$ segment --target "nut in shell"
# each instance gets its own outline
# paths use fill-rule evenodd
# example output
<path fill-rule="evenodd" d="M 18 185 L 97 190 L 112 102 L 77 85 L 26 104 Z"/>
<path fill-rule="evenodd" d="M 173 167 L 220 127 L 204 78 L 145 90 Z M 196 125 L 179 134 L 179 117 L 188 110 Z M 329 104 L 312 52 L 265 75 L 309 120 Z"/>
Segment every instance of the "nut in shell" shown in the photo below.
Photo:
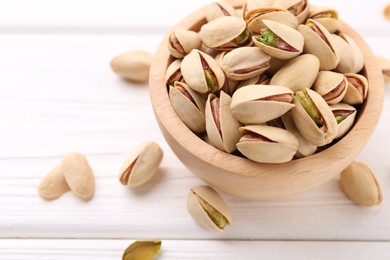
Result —
<path fill-rule="evenodd" d="M 343 73 L 356 73 L 360 72 L 363 68 L 364 64 L 364 58 L 362 53 L 360 49 L 354 40 L 349 36 L 343 33 L 340 33 L 339 36 L 335 35 L 332 35 L 336 48 L 339 48 L 340 57 L 340 61 L 337 67 L 336 66 L 336 71 Z"/>
<path fill-rule="evenodd" d="M 113 71 L 125 79 L 137 82 L 146 82 L 149 77 L 149 72 L 151 64 L 153 57 L 150 53 L 143 51 L 131 51 L 119 55 L 113 58 L 111 62 L 111 67 Z"/>
<path fill-rule="evenodd" d="M 335 9 L 331 8 L 325 8 L 327 7 L 323 8 L 311 8 L 309 16 L 312 19 L 323 25 L 330 33 L 334 33 L 338 31 L 340 26 L 340 24 L 338 18 L 338 13 Z"/>
<path fill-rule="evenodd" d="M 313 89 L 324 98 L 325 101 L 329 104 L 336 104 L 340 102 L 344 97 L 347 91 L 348 86 L 348 82 L 345 76 L 342 74 L 330 71 L 320 71 L 316 80 L 314 83 Z"/>
<path fill-rule="evenodd" d="M 48 200 L 52 200 L 57 198 L 64 194 L 66 192 L 70 190 L 70 189 L 65 179 L 60 165 L 58 165 L 48 173 L 48 174 L 41 182 L 38 187 L 38 192 L 41 197 Z"/>
<path fill-rule="evenodd" d="M 206 11 L 206 18 L 208 22 L 212 21 L 220 17 L 225 16 L 238 16 L 238 14 L 234 8 L 234 7 L 229 4 L 229 3 L 222 1 L 218 2 L 214 2 L 207 6 Z"/>
<path fill-rule="evenodd" d="M 343 137 L 352 127 L 354 123 L 357 112 L 356 108 L 347 104 L 341 103 L 337 103 L 339 104 L 331 105 L 330 107 L 336 119 L 338 126 L 338 132 L 335 138 L 335 139 L 339 139 Z"/>
<path fill-rule="evenodd" d="M 161 249 L 161 241 L 159 240 L 138 240 L 140 241 L 136 241 L 129 246 L 124 252 L 122 256 L 122 260 L 151 260 L 157 255 L 158 255 Z"/>
<path fill-rule="evenodd" d="M 196 49 L 200 49 L 201 45 L 201 41 L 199 35 L 195 32 L 178 28 L 172 31 L 169 37 L 169 41 L 168 48 L 172 56 L 176 58 L 182 58 L 190 52 L 191 50 Z"/>
<path fill-rule="evenodd" d="M 359 74 L 349 73 L 345 74 L 345 76 L 348 80 L 348 84 L 347 91 L 342 101 L 342 102 L 346 103 L 350 105 L 355 105 L 362 104 L 367 96 L 368 92 L 368 80 L 363 76 Z"/>
<path fill-rule="evenodd" d="M 299 23 L 303 23 L 307 18 L 309 15 L 310 10 L 310 6 L 307 1 L 308 0 L 276 0 L 274 4 L 274 6 L 279 7 L 286 9 L 291 12 L 291 13 L 297 17 Z"/>
<path fill-rule="evenodd" d="M 183 78 L 181 72 L 181 60 L 177 59 L 178 60 L 174 60 L 168 67 L 166 73 L 166 78 L 165 76 L 166 81 L 166 85 L 169 86 L 171 85 L 172 86 L 174 85 L 175 81 L 182 81 Z"/>

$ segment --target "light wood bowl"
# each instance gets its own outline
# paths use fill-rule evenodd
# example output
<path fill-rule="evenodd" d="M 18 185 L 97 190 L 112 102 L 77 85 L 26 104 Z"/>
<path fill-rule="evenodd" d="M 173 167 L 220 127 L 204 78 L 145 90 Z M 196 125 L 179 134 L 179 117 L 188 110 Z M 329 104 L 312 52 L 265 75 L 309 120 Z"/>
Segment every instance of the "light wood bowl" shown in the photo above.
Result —
<path fill-rule="evenodd" d="M 189 130 L 176 114 L 170 102 L 165 81 L 165 70 L 172 60 L 167 47 L 168 33 L 157 50 L 150 72 L 150 94 L 153 107 L 158 124 L 166 140 L 176 155 L 191 172 L 210 185 L 224 192 L 244 198 L 265 200 L 285 198 L 308 190 L 324 183 L 338 174 L 353 161 L 369 139 L 379 119 L 382 108 L 384 96 L 384 85 L 383 76 L 372 52 L 362 38 L 351 28 L 343 23 L 341 29 L 355 40 L 363 52 L 365 60 L 365 73 L 369 82 L 369 94 L 351 131 L 342 139 L 328 149 L 311 156 L 281 164 L 263 164 L 254 162 L 247 159 L 223 152 L 209 145 Z M 204 17 L 204 10 L 200 9 L 179 23 L 177 27 L 198 31 L 206 21 Z M 240 7 L 240 1 L 230 1 L 236 8 Z"/>

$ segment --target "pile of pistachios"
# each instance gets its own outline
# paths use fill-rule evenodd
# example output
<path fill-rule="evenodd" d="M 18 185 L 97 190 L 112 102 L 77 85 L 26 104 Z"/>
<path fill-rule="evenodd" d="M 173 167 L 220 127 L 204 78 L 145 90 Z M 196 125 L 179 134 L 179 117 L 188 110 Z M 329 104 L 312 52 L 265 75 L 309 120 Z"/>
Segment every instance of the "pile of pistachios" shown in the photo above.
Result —
<path fill-rule="evenodd" d="M 237 9 L 225 2 L 214 2 L 205 9 L 207 22 L 196 32 L 180 28 L 173 29 L 169 37 L 168 49 L 174 58 L 166 72 L 166 81 L 172 105 L 177 114 L 189 129 L 217 148 L 228 153 L 240 154 L 252 160 L 263 163 L 282 163 L 297 158 L 309 156 L 328 147 L 348 133 L 354 123 L 357 114 L 368 93 L 368 81 L 362 74 L 364 63 L 362 52 L 352 38 L 341 31 L 337 11 L 330 8 L 320 8 L 310 5 L 307 0 L 247 0 L 241 9 Z"/>

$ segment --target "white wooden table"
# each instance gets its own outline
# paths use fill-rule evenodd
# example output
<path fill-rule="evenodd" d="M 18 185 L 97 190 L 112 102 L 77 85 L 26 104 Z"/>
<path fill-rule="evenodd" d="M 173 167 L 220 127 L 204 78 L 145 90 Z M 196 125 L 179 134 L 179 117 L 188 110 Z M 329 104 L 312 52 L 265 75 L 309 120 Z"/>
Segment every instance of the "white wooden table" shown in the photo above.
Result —
<path fill-rule="evenodd" d="M 382 185 L 385 200 L 380 207 L 368 209 L 355 206 L 340 191 L 337 178 L 310 192 L 282 201 L 249 201 L 222 194 L 231 208 L 234 222 L 224 233 L 215 233 L 204 230 L 195 223 L 187 212 L 185 205 L 188 188 L 203 183 L 191 174 L 172 153 L 160 133 L 151 108 L 147 86 L 133 85 L 118 78 L 109 68 L 109 60 L 117 54 L 128 50 L 143 49 L 154 52 L 163 36 L 175 23 L 195 9 L 208 4 L 209 0 L 186 1 L 176 0 L 155 0 L 141 1 L 119 0 L 0 0 L 0 259 L 119 259 L 124 249 L 133 241 L 139 239 L 159 239 L 163 240 L 161 259 L 390 259 L 390 138 L 390 88 L 386 90 L 382 117 L 376 131 L 358 159 L 370 165 Z M 94 170 L 96 178 L 96 194 L 92 201 L 84 202 L 69 193 L 51 203 L 42 199 L 37 194 L 36 188 L 42 178 L 67 153 L 74 150 L 85 154 Z M 387 0 L 361 1 L 312 0 L 312 4 L 333 6 L 339 10 L 341 17 L 362 34 L 376 53 L 390 58 L 390 23 L 382 19 L 382 10 Z M 118 183 L 117 173 L 126 154 L 142 141 L 156 140 L 165 152 L 160 172 L 149 184 L 131 191 Z"/>

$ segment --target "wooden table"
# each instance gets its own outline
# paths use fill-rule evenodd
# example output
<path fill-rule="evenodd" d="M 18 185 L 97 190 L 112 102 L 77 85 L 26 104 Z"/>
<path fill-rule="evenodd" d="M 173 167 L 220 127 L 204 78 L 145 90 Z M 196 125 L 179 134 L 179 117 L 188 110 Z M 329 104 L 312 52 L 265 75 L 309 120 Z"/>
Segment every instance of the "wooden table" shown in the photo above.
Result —
<path fill-rule="evenodd" d="M 128 50 L 141 49 L 154 52 L 165 33 L 176 23 L 193 10 L 208 4 L 209 0 L 188 1 L 172 0 L 161 1 L 89 0 L 0 0 L 0 240 L 0 259 L 119 259 L 124 249 L 133 241 L 139 239 L 163 239 L 161 259 L 390 259 L 390 162 L 389 158 L 390 150 L 390 90 L 386 90 L 382 117 L 376 131 L 358 159 L 370 165 L 382 186 L 384 198 L 383 205 L 370 209 L 357 207 L 339 190 L 338 177 L 314 190 L 287 200 L 277 201 L 249 201 L 222 194 L 231 208 L 234 222 L 224 233 L 213 233 L 200 228 L 187 212 L 185 204 L 188 188 L 203 183 L 191 174 L 173 154 L 160 133 L 151 108 L 147 85 L 137 85 L 121 80 L 109 68 L 110 59 L 117 54 Z M 96 175 L 96 193 L 92 201 L 85 203 L 69 192 L 57 200 L 49 202 L 38 197 L 36 189 L 41 179 L 70 151 L 77 151 L 86 155 Z M 338 8 L 341 17 L 361 33 L 376 53 L 390 58 L 390 24 L 381 16 L 386 0 L 366 1 L 311 0 L 313 4 Z M 157 141 L 165 152 L 160 171 L 147 185 L 131 191 L 118 183 L 117 174 L 123 159 L 139 143 L 147 140 Z"/>

